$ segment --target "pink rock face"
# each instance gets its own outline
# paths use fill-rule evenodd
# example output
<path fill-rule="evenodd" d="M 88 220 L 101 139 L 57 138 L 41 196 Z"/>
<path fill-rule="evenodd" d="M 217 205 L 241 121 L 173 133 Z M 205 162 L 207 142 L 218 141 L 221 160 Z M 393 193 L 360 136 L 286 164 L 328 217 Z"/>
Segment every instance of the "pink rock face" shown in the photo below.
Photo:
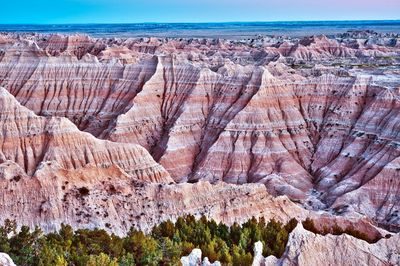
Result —
<path fill-rule="evenodd" d="M 0 87 L 0 104 L 3 108 L 0 114 L 0 144 L 2 148 L 0 155 L 0 190 L 3 194 L 0 198 L 0 224 L 6 219 L 16 219 L 18 223 L 32 226 L 39 225 L 46 231 L 58 229 L 61 223 L 70 223 L 74 228 L 100 227 L 119 234 L 124 234 L 133 226 L 148 231 L 154 225 L 166 219 L 173 219 L 186 214 L 203 215 L 225 223 L 242 222 L 254 216 L 259 217 L 275 218 L 282 221 L 288 221 L 292 216 L 302 220 L 309 215 L 307 211 L 296 205 L 285 197 L 275 198 L 269 195 L 262 184 L 250 184 L 245 186 L 229 185 L 222 183 L 212 185 L 206 181 L 195 184 L 175 184 L 163 167 L 155 162 L 147 151 L 139 145 L 113 142 L 97 139 L 88 133 L 79 131 L 74 124 L 65 118 L 54 117 L 50 118 L 38 116 L 18 103 L 14 97 L 4 89 Z"/>
<path fill-rule="evenodd" d="M 270 194 L 287 196 L 300 202 L 309 209 L 326 210 L 339 214 L 358 212 L 395 229 L 400 225 L 399 185 L 398 176 L 400 148 L 398 132 L 400 73 L 398 69 L 400 53 L 398 36 L 379 36 L 380 43 L 371 43 L 367 36 L 342 35 L 332 39 L 322 36 L 315 36 L 302 39 L 269 38 L 240 41 L 185 39 L 94 39 L 86 36 L 38 35 L 18 35 L 8 34 L 0 37 L 0 85 L 12 94 L 4 96 L 4 104 L 8 106 L 11 96 L 35 114 L 21 107 L 7 107 L 5 114 L 20 122 L 1 122 L 4 129 L 0 159 L 9 164 L 0 168 L 5 180 L 11 180 L 13 171 L 24 175 L 37 177 L 38 167 L 47 161 L 55 162 L 63 171 L 63 178 L 71 171 L 89 168 L 101 176 L 102 168 L 120 175 L 151 182 L 194 182 L 205 180 L 214 183 L 220 181 L 236 184 L 263 183 Z"/>
<path fill-rule="evenodd" d="M 398 234 L 393 236 L 388 239 L 382 239 L 377 242 L 372 244 L 345 234 L 341 235 L 329 235 L 324 236 L 315 234 L 304 229 L 300 222 L 295 229 L 290 233 L 286 249 L 282 257 L 278 259 L 272 255 L 266 258 L 262 257 L 262 246 L 261 242 L 256 243 L 254 260 L 252 265 L 256 266 L 297 265 L 362 265 L 398 265 L 400 262 L 400 257 L 399 253 L 400 249 L 399 241 L 400 235 Z"/>
<path fill-rule="evenodd" d="M 55 117 L 51 118 L 40 117 L 18 103 L 12 95 L 3 88 L 0 88 L 0 105 L 3 109 L 0 113 L 1 128 L 0 141 L 2 149 L 0 153 L 0 162 L 12 166 L 25 175 L 33 176 L 45 165 L 55 164 L 55 167 L 66 171 L 80 169 L 89 165 L 99 168 L 106 168 L 114 165 L 120 168 L 123 173 L 130 174 L 137 179 L 154 182 L 171 182 L 172 180 L 167 172 L 160 165 L 155 162 L 145 149 L 138 145 L 115 143 L 103 140 L 99 140 L 87 133 L 79 131 L 73 123 L 67 119 Z"/>

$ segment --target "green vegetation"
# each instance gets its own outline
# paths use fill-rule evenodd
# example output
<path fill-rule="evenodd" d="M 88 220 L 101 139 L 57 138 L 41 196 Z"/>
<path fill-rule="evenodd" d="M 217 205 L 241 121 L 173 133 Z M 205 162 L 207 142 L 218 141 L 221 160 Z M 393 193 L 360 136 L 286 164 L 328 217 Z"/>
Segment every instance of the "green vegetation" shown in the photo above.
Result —
<path fill-rule="evenodd" d="M 100 229 L 82 229 L 74 231 L 69 225 L 62 225 L 60 231 L 46 235 L 38 228 L 31 230 L 26 226 L 22 226 L 19 231 L 14 221 L 6 220 L 3 226 L 0 226 L 0 252 L 8 253 L 17 265 L 64 266 L 120 266 L 143 265 L 179 265 L 181 257 L 187 255 L 195 248 L 200 248 L 205 256 L 209 258 L 211 262 L 218 260 L 224 265 L 252 265 L 254 242 L 261 241 L 264 247 L 263 256 L 273 255 L 280 258 L 285 250 L 289 233 L 297 226 L 297 222 L 294 218 L 285 225 L 274 220 L 267 222 L 262 218 L 258 219 L 253 218 L 241 225 L 235 223 L 231 226 L 209 220 L 204 216 L 197 221 L 194 216 L 190 215 L 181 217 L 174 223 L 168 220 L 153 228 L 150 234 L 146 235 L 142 232 L 132 228 L 125 237 L 120 237 Z M 331 234 L 337 235 L 345 233 L 372 243 L 377 241 L 380 237 L 373 239 L 366 234 L 352 227 L 342 228 L 335 224 L 330 227 L 318 228 L 310 218 L 302 222 L 305 229 L 322 235 Z"/>
<path fill-rule="evenodd" d="M 22 266 L 26 265 L 85 266 L 119 266 L 142 265 L 179 265 L 180 258 L 190 253 L 194 247 L 200 248 L 205 256 L 212 261 L 218 260 L 224 265 L 251 265 L 253 258 L 253 247 L 255 242 L 262 241 L 264 245 L 264 256 L 273 255 L 280 257 L 283 253 L 288 239 L 288 235 L 298 223 L 294 218 L 286 226 L 274 220 L 267 222 L 262 218 L 258 220 L 253 218 L 242 225 L 236 224 L 229 226 L 203 217 L 197 221 L 193 215 L 178 218 L 177 222 L 166 221 L 154 227 L 149 235 L 143 233 L 132 228 L 125 237 L 119 237 L 113 234 L 109 234 L 104 230 L 96 229 L 92 230 L 86 229 L 74 230 L 68 225 L 63 225 L 58 232 L 45 235 L 38 227 L 32 231 L 26 226 L 22 226 L 18 232 L 15 222 L 8 220 L 0 228 L 0 252 L 8 253 L 17 265 Z"/>

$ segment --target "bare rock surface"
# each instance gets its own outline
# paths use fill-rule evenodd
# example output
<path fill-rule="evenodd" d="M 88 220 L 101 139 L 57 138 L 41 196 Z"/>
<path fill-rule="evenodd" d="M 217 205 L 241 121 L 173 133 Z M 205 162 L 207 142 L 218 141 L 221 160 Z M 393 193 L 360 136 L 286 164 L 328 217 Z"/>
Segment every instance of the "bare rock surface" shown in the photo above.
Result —
<path fill-rule="evenodd" d="M 284 255 L 280 259 L 270 256 L 266 258 L 262 258 L 261 252 L 263 247 L 260 241 L 255 248 L 255 256 L 253 266 L 268 265 L 337 265 L 399 265 L 400 261 L 400 235 L 396 234 L 388 239 L 384 238 L 373 244 L 364 241 L 345 234 L 341 235 L 328 235 L 324 236 L 315 234 L 304 229 L 300 222 L 295 229 L 290 233 L 288 243 Z"/>
<path fill-rule="evenodd" d="M 4 109 L 0 114 L 1 142 L 0 188 L 3 192 L 0 201 L 1 222 L 7 219 L 16 219 L 20 225 L 25 224 L 31 226 L 39 225 L 46 232 L 57 230 L 62 223 L 67 223 L 76 228 L 102 228 L 121 235 L 127 232 L 132 225 L 147 232 L 153 225 L 168 219 L 174 220 L 178 217 L 187 214 L 194 214 L 197 218 L 202 215 L 229 224 L 236 222 L 241 223 L 254 216 L 286 222 L 292 218 L 303 220 L 308 217 L 321 218 L 316 213 L 308 211 L 289 200 L 287 196 L 272 197 L 263 184 L 230 185 L 223 182 L 211 184 L 207 181 L 201 181 L 194 184 L 187 183 L 175 184 L 164 168 L 155 162 L 147 151 L 137 144 L 126 144 L 97 139 L 89 133 L 78 130 L 74 124 L 65 118 L 39 116 L 18 103 L 14 97 L 4 89 L 0 88 L 0 102 Z M 355 223 L 366 228 L 373 235 L 379 233 L 371 223 L 356 216 L 352 222 L 346 218 L 346 222 Z M 335 216 L 326 214 L 325 220 L 338 220 Z"/>
<path fill-rule="evenodd" d="M 210 263 L 208 258 L 206 257 L 205 257 L 202 262 L 202 251 L 199 249 L 193 249 L 189 255 L 187 256 L 182 257 L 181 260 L 182 266 L 221 266 L 221 263 L 217 261 Z"/>
<path fill-rule="evenodd" d="M 0 143 L 2 148 L 0 152 L 0 159 L 3 172 L 3 178 L 10 179 L 12 174 L 6 171 L 11 168 L 15 174 L 14 178 L 17 183 L 21 178 L 38 174 L 43 167 L 50 164 L 57 165 L 53 168 L 63 169 L 66 171 L 79 169 L 89 165 L 99 168 L 99 173 L 104 168 L 114 165 L 120 168 L 124 172 L 132 175 L 138 179 L 157 182 L 168 182 L 172 180 L 162 166 L 156 163 L 146 150 L 139 145 L 115 143 L 98 139 L 87 133 L 79 131 L 74 124 L 65 118 L 51 117 L 47 118 L 38 116 L 26 108 L 20 105 L 10 93 L 3 88 L 0 88 L 0 104 L 2 108 L 0 115 Z"/>
<path fill-rule="evenodd" d="M 8 254 L 4 253 L 0 253 L 0 266 L 16 266 L 13 261 Z"/>
<path fill-rule="evenodd" d="M 273 218 L 284 221 L 294 217 L 304 219 L 308 212 L 293 203 L 286 197 L 274 198 L 268 194 L 265 187 L 260 184 L 251 184 L 244 186 L 228 185 L 221 182 L 213 185 L 207 182 L 175 184 L 163 167 L 156 163 L 145 149 L 135 144 L 116 143 L 98 139 L 87 133 L 79 131 L 74 124 L 64 118 L 38 116 L 18 103 L 12 95 L 4 89 L 0 88 L 0 102 L 3 109 L 0 114 L 1 142 L 0 188 L 3 192 L 0 198 L 0 221 L 7 219 L 16 219 L 19 224 L 39 225 L 46 231 L 58 229 L 61 223 L 67 223 L 76 228 L 88 227 L 92 228 L 99 227 L 121 234 L 127 232 L 132 225 L 146 231 L 156 224 L 167 219 L 175 219 L 179 216 L 190 213 L 199 217 L 203 215 L 226 223 L 241 222 L 253 216 Z"/>

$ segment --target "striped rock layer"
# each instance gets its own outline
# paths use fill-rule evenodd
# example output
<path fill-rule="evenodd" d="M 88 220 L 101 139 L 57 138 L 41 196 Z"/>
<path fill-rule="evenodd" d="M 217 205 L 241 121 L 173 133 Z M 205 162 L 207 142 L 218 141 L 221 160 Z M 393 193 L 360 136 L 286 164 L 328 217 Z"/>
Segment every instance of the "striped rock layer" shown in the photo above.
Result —
<path fill-rule="evenodd" d="M 316 36 L 299 39 L 278 37 L 238 41 L 189 39 L 98 39 L 77 35 L 26 35 L 3 34 L 0 38 L 0 79 L 2 107 L 0 143 L 1 173 L 5 182 L 11 182 L 17 174 L 27 180 L 41 180 L 42 173 L 78 182 L 72 173 L 80 172 L 81 179 L 87 181 L 89 176 L 98 181 L 110 176 L 145 182 L 180 183 L 194 183 L 202 180 L 217 183 L 221 181 L 234 184 L 259 183 L 264 185 L 269 194 L 286 195 L 309 209 L 328 211 L 335 214 L 360 213 L 394 230 L 400 225 L 399 189 L 400 157 L 399 89 L 400 83 L 400 43 L 397 35 L 365 36 L 340 35 L 335 38 Z"/>

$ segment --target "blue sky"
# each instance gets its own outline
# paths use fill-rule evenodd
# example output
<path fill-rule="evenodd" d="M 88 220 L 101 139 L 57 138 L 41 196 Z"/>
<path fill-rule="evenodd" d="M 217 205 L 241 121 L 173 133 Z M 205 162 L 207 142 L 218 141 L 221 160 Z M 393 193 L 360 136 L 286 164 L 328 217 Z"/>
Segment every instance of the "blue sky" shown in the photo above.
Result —
<path fill-rule="evenodd" d="M 163 22 L 218 22 L 241 21 L 285 21 L 308 20 L 353 20 L 376 19 L 400 19 L 400 0 L 194 0 L 107 0 L 1 0 L 1 10 L 0 23 L 109 23 Z"/>

